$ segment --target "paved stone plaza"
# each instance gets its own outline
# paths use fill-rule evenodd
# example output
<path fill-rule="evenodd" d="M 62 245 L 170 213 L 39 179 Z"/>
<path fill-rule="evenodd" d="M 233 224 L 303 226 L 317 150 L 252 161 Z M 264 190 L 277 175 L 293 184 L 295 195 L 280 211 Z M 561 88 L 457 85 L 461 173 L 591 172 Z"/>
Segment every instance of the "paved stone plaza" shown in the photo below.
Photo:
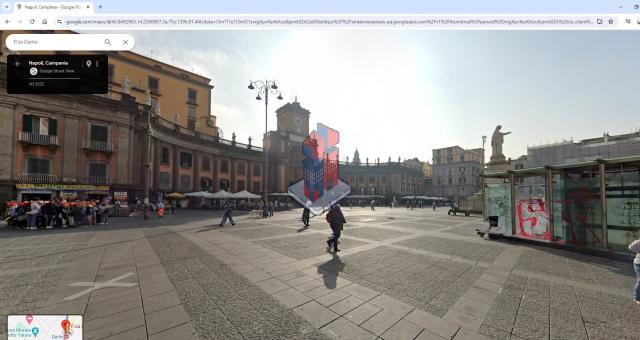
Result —
<path fill-rule="evenodd" d="M 478 217 L 446 216 L 446 210 L 379 208 L 374 212 L 361 208 L 345 208 L 346 224 L 338 255 L 327 253 L 325 241 L 331 233 L 323 217 L 312 218 L 310 230 L 301 228 L 300 210 L 278 213 L 268 220 L 238 216 L 236 227 L 217 227 L 219 216 L 212 212 L 188 211 L 144 222 L 138 217 L 113 219 L 110 225 L 79 229 L 25 231 L 0 228 L 0 338 L 5 338 L 7 313 L 84 314 L 86 339 L 330 339 L 639 339 L 640 311 L 631 298 L 631 288 L 635 281 L 630 263 L 513 242 L 480 239 L 473 229 L 482 223 Z"/>

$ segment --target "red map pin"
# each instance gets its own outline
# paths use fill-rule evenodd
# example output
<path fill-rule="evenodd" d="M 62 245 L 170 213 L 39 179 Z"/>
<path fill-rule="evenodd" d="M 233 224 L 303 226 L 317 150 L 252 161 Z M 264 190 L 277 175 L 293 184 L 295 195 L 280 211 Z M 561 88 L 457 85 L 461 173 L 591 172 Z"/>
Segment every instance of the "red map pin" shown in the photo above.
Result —
<path fill-rule="evenodd" d="M 70 324 L 69 320 L 66 319 L 61 322 L 61 326 L 66 334 L 68 333 L 70 328 Z"/>
<path fill-rule="evenodd" d="M 29 325 L 32 322 L 33 318 L 34 317 L 30 314 L 28 314 L 27 316 L 26 314 L 26 319 Z"/>

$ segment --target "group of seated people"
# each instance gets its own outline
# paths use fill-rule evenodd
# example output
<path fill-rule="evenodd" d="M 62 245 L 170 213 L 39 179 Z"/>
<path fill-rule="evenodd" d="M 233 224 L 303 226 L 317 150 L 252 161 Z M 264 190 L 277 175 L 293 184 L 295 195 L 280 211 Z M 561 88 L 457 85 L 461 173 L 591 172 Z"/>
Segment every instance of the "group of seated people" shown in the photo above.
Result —
<path fill-rule="evenodd" d="M 37 198 L 31 201 L 22 201 L 24 202 L 11 201 L 7 202 L 7 209 L 5 213 L 5 219 L 9 226 L 31 229 L 60 227 L 64 228 L 69 227 L 84 227 L 99 224 L 108 224 L 108 219 L 109 211 L 112 207 L 106 199 L 99 201 L 70 200 L 54 198 L 48 201 L 44 201 Z"/>

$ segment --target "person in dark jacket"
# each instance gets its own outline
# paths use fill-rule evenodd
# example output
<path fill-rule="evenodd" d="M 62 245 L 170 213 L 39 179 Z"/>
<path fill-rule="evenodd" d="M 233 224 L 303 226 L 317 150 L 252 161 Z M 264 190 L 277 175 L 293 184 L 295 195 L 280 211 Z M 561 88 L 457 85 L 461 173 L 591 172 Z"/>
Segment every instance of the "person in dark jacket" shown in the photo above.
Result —
<path fill-rule="evenodd" d="M 305 227 L 309 228 L 310 211 L 308 207 L 305 206 L 303 210 L 302 217 L 302 221 Z"/>
<path fill-rule="evenodd" d="M 341 235 L 341 231 L 346 220 L 338 204 L 334 204 L 330 209 L 326 217 L 327 221 L 328 221 L 333 232 L 333 237 L 326 241 L 329 249 L 333 243 L 333 252 L 339 252 L 338 245 L 338 241 Z"/>
<path fill-rule="evenodd" d="M 52 227 L 55 213 L 55 208 L 51 201 L 47 201 L 42 207 L 41 210 L 44 215 L 45 219 L 45 227 L 48 229 Z"/>
<path fill-rule="evenodd" d="M 228 218 L 230 222 L 233 227 L 235 224 L 232 217 L 232 209 L 231 207 L 228 203 L 224 205 L 223 212 L 223 217 L 219 225 L 221 228 L 225 223 Z"/>

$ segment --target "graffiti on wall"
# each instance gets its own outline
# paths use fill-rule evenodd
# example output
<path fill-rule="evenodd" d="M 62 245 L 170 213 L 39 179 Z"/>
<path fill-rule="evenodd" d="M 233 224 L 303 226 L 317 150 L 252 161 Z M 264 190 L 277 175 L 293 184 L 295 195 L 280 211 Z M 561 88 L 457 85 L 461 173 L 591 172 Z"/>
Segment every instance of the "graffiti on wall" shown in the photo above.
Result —
<path fill-rule="evenodd" d="M 540 239 L 545 240 L 550 240 L 549 217 L 544 200 L 540 198 L 521 199 L 517 204 L 518 235 L 528 238 Z"/>
<path fill-rule="evenodd" d="M 511 225 L 511 191 L 510 184 L 493 184 L 486 187 L 486 191 L 487 197 L 486 201 L 487 207 L 487 216 L 498 216 L 498 231 L 507 235 L 512 235 Z"/>
<path fill-rule="evenodd" d="M 607 216 L 608 224 L 612 225 L 621 226 L 640 227 L 640 201 L 636 198 L 607 198 Z"/>

